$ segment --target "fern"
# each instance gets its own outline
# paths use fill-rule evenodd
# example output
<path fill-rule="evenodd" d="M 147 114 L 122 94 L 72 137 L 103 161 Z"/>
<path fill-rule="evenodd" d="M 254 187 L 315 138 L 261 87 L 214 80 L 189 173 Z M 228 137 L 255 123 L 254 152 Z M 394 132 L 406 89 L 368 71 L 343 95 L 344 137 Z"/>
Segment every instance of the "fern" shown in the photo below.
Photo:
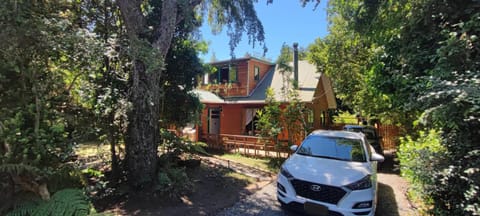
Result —
<path fill-rule="evenodd" d="M 41 173 L 40 169 L 39 169 L 36 167 L 25 164 L 1 164 L 0 167 L 0 173 L 7 173 L 11 175 L 31 174 L 36 174 L 34 175 Z"/>
<path fill-rule="evenodd" d="M 38 206 L 38 202 L 30 201 L 17 206 L 14 210 L 10 211 L 6 216 L 26 216 L 33 215 L 33 213 Z"/>
<path fill-rule="evenodd" d="M 24 205 L 19 206 L 15 209 L 7 214 L 7 216 L 55 216 L 59 215 L 66 216 L 85 216 L 89 214 L 90 210 L 90 204 L 87 199 L 83 192 L 79 189 L 65 189 L 59 191 L 55 193 L 49 201 L 47 201 L 36 203 L 28 203 Z"/>
<path fill-rule="evenodd" d="M 48 202 L 46 206 L 45 211 L 37 212 L 41 214 L 34 213 L 36 215 L 54 215 L 75 216 L 79 216 L 88 215 L 90 206 L 87 198 L 81 190 L 77 189 L 65 189 L 60 191 L 59 191 L 53 195 L 51 201 Z"/>

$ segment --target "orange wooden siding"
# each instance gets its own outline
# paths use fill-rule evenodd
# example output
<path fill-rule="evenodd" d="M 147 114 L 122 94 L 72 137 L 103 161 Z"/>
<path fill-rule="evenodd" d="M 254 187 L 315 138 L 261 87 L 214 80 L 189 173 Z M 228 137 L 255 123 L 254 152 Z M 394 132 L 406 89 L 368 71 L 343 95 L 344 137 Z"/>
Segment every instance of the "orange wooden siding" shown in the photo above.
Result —
<path fill-rule="evenodd" d="M 221 127 L 220 128 L 220 133 L 223 134 L 236 134 L 238 135 L 243 134 L 244 130 L 243 131 L 244 125 L 244 118 L 245 112 L 243 107 L 239 105 L 224 105 L 222 108 L 220 123 Z"/>
<path fill-rule="evenodd" d="M 245 60 L 235 61 L 230 63 L 226 62 L 218 63 L 219 64 L 212 63 L 213 66 L 223 67 L 227 64 L 231 64 L 236 66 L 237 72 L 237 81 L 232 83 L 226 83 L 214 84 L 202 85 L 201 88 L 210 91 L 218 93 L 221 96 L 226 98 L 231 97 L 243 96 L 247 96 L 251 93 L 258 83 L 267 73 L 275 65 L 253 58 L 249 58 L 251 59 Z M 255 80 L 254 73 L 255 67 L 259 67 L 260 77 L 258 81 Z"/>
<path fill-rule="evenodd" d="M 248 64 L 248 72 L 249 72 L 248 76 L 245 76 L 246 78 L 248 77 L 248 90 L 250 94 L 256 86 L 262 79 L 274 66 L 275 65 L 268 64 L 262 61 L 257 60 L 255 59 L 251 59 Z M 255 67 L 259 67 L 260 76 L 258 81 L 256 81 L 254 75 Z"/>

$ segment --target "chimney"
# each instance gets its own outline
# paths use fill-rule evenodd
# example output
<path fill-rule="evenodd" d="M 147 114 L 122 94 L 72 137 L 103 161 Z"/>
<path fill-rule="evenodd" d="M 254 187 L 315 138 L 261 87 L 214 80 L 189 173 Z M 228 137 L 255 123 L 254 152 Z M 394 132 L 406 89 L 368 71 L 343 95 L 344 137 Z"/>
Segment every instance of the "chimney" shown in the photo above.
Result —
<path fill-rule="evenodd" d="M 299 88 L 298 77 L 298 43 L 295 42 L 293 45 L 294 54 L 293 58 L 294 66 L 294 81 L 293 86 L 294 84 L 294 89 L 298 89 Z"/>

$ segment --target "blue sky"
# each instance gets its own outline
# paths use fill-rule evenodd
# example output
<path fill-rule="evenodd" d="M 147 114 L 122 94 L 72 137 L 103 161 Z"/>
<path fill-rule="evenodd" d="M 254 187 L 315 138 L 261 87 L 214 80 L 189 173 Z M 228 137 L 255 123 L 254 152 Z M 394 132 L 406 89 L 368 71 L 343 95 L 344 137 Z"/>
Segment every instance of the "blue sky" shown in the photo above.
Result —
<path fill-rule="evenodd" d="M 314 10 L 314 3 L 309 4 L 303 8 L 299 0 L 276 0 L 271 4 L 267 5 L 265 0 L 260 0 L 255 6 L 259 18 L 264 26 L 265 36 L 265 40 L 268 50 L 265 56 L 273 61 L 277 59 L 282 44 L 285 43 L 291 46 L 294 42 L 298 42 L 300 47 L 306 47 L 313 42 L 317 38 L 326 36 L 328 33 L 327 29 L 328 25 L 326 9 L 327 0 L 322 0 L 320 5 Z M 214 51 L 217 60 L 225 60 L 230 59 L 229 39 L 224 28 L 221 34 L 213 35 L 209 26 L 205 23 L 201 30 L 203 37 L 209 44 L 209 51 L 207 54 L 200 56 L 205 62 L 209 62 Z M 264 53 L 262 47 L 256 44 L 255 48 L 248 44 L 248 40 L 244 37 L 235 50 L 236 57 L 243 57 L 247 52 L 255 56 L 260 56 Z"/>

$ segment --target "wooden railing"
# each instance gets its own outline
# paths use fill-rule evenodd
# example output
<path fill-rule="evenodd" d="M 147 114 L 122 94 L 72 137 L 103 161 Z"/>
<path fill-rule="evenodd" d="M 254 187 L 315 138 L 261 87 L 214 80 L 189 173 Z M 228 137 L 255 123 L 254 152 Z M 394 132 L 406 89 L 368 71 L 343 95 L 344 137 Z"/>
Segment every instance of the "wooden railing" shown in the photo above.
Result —
<path fill-rule="evenodd" d="M 247 88 L 245 87 L 241 87 L 237 84 L 235 83 L 230 85 L 222 84 L 215 84 L 202 86 L 201 88 L 208 91 L 217 93 L 223 97 L 236 96 L 247 96 Z"/>
<path fill-rule="evenodd" d="M 214 135 L 216 134 L 204 134 L 203 136 L 206 140 L 209 147 L 215 149 L 220 149 L 226 151 L 238 153 L 246 155 L 261 156 L 271 156 L 282 157 L 289 156 L 291 152 L 287 141 L 281 139 L 277 145 L 270 139 L 266 140 L 259 137 L 253 136 L 238 135 L 224 134 Z"/>

